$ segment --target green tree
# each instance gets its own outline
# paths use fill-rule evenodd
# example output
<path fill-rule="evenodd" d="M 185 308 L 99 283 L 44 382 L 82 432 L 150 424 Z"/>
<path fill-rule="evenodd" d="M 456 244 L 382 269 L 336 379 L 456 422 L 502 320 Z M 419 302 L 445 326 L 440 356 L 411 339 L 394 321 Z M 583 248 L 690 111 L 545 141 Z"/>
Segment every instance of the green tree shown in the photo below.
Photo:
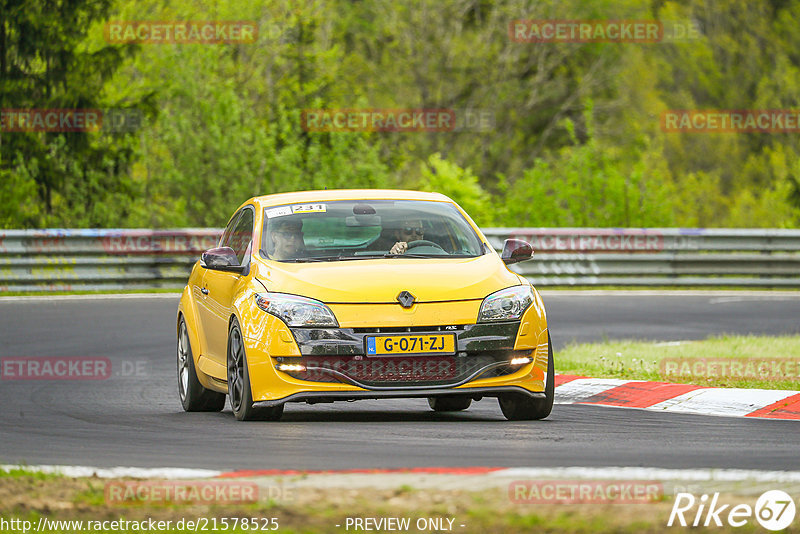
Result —
<path fill-rule="evenodd" d="M 560 226 L 575 227 L 598 226 L 631 227 L 668 226 L 673 223 L 671 198 L 673 189 L 668 169 L 658 153 L 646 145 L 643 149 L 624 151 L 603 145 L 594 134 L 591 105 L 585 112 L 589 137 L 585 143 L 580 143 L 576 137 L 573 123 L 567 119 L 563 124 L 575 144 L 561 149 L 552 157 L 538 159 L 533 166 L 525 171 L 522 177 L 506 187 L 503 216 L 504 225 L 515 227 L 530 226 Z"/>
<path fill-rule="evenodd" d="M 478 182 L 477 178 L 469 168 L 463 169 L 456 164 L 443 159 L 438 152 L 429 157 L 427 162 L 421 165 L 422 180 L 419 186 L 420 190 L 444 194 L 454 200 L 468 213 L 475 223 L 481 226 L 493 226 L 496 219 L 491 195 L 484 190 Z"/>
<path fill-rule="evenodd" d="M 100 109 L 138 105 L 142 102 L 114 102 L 105 98 L 104 85 L 133 48 L 106 46 L 90 49 L 84 43 L 91 22 L 105 19 L 110 7 L 110 0 L 52 0 L 32 3 L 15 0 L 0 0 L 0 109 Z M 0 131 L 0 172 L 9 178 L 0 183 L 0 196 L 11 199 L 30 194 L 34 188 L 40 205 L 29 202 L 17 203 L 2 218 L 7 226 L 44 226 L 54 224 L 76 226 L 100 226 L 115 222 L 119 211 L 125 212 L 127 202 L 118 202 L 138 195 L 128 177 L 128 170 L 134 155 L 130 136 L 88 132 L 66 132 Z"/>

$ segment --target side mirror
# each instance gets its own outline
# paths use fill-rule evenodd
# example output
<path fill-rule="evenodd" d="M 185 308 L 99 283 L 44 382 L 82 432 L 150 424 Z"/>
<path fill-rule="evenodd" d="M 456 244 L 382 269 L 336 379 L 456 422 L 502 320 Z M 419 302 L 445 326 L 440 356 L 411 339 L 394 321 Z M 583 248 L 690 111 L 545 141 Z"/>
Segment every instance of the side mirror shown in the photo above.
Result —
<path fill-rule="evenodd" d="M 501 256 L 502 261 L 507 265 L 531 259 L 533 252 L 532 245 L 525 241 L 516 239 L 507 239 L 505 241 Z"/>
<path fill-rule="evenodd" d="M 201 254 L 201 265 L 206 268 L 212 270 L 241 273 L 243 272 L 245 267 L 240 265 L 237 257 L 233 249 L 229 247 L 210 248 Z"/>

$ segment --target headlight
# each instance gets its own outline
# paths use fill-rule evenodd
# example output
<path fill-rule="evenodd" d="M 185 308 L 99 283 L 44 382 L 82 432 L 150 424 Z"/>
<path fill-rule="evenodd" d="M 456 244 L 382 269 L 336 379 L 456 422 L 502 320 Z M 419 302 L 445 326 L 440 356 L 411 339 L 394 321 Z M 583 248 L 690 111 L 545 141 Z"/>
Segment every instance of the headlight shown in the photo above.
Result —
<path fill-rule="evenodd" d="M 338 323 L 332 311 L 323 303 L 313 299 L 292 295 L 277 293 L 256 293 L 254 297 L 259 308 L 281 319 L 289 326 L 338 327 Z"/>
<path fill-rule="evenodd" d="M 532 303 L 534 298 L 532 288 L 527 285 L 521 285 L 508 288 L 498 291 L 486 297 L 481 305 L 478 317 L 478 322 L 486 322 L 519 319 L 525 311 Z"/>

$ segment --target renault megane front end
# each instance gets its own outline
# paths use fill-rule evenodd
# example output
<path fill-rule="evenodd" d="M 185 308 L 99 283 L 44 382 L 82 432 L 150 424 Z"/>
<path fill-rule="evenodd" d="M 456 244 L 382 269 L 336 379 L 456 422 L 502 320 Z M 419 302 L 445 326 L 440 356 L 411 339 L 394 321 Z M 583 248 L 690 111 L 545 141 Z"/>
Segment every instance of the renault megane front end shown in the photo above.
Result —
<path fill-rule="evenodd" d="M 328 190 L 278 194 L 253 198 L 244 203 L 231 218 L 216 248 L 206 251 L 193 268 L 179 305 L 177 321 L 178 392 L 185 411 L 220 411 L 228 395 L 236 419 L 280 419 L 286 403 L 395 398 L 427 398 L 433 411 L 465 411 L 473 401 L 495 396 L 506 419 L 542 419 L 551 413 L 554 392 L 553 357 L 542 298 L 527 280 L 509 270 L 506 265 L 531 258 L 530 244 L 508 239 L 500 256 L 466 213 L 450 199 L 440 194 L 390 190 Z"/>

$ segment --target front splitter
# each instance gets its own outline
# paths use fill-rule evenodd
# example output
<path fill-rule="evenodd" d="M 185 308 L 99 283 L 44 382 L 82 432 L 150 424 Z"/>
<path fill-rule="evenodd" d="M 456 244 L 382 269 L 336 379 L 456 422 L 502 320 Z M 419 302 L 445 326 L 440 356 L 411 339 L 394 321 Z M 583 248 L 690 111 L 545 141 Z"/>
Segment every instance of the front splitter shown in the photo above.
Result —
<path fill-rule="evenodd" d="M 352 391 L 298 392 L 281 399 L 255 402 L 254 407 L 271 407 L 290 402 L 303 402 L 316 403 L 340 401 L 397 398 L 425 398 L 435 396 L 445 396 L 460 395 L 474 397 L 496 397 L 508 394 L 523 394 L 535 399 L 546 399 L 545 392 L 533 392 L 518 386 L 498 386 L 495 387 L 457 388 L 444 389 L 438 388 L 405 390 L 401 389 L 377 391 L 372 390 Z"/>

